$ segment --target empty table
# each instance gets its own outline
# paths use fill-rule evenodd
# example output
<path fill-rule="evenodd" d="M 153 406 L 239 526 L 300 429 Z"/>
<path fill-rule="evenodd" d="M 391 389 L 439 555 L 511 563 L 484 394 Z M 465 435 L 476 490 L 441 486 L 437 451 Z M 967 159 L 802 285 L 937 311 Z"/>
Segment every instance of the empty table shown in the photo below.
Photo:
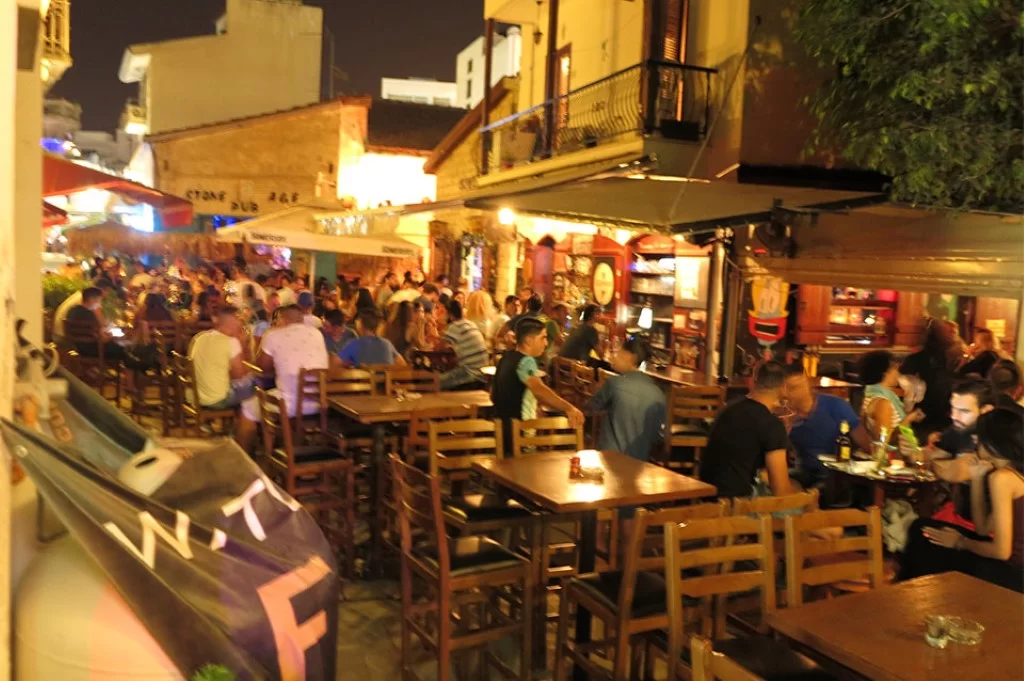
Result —
<path fill-rule="evenodd" d="M 872 591 L 812 603 L 768 615 L 767 622 L 772 629 L 819 657 L 832 660 L 869 679 L 880 681 L 921 681 L 937 679 L 998 679 L 1005 681 L 1024 678 L 1020 644 L 1024 638 L 1024 595 L 1006 589 L 958 572 L 951 572 L 914 579 Z M 924 617 L 935 614 L 960 616 L 978 621 L 985 627 L 982 642 L 974 647 L 950 642 L 945 649 L 932 648 L 924 641 Z"/>
<path fill-rule="evenodd" d="M 632 506 L 661 504 L 713 496 L 717 491 L 714 486 L 617 452 L 597 452 L 605 477 L 601 482 L 569 478 L 571 454 L 566 452 L 543 453 L 502 460 L 491 460 L 474 463 L 474 470 L 534 505 L 555 514 L 580 514 L 581 536 L 579 550 L 579 570 L 582 575 L 595 570 L 597 522 L 597 510 Z M 576 642 L 590 641 L 591 621 L 589 612 L 584 608 L 577 608 Z M 573 674 L 576 679 L 584 679 L 585 673 L 577 668 Z M 619 547 L 608 547 L 613 551 Z"/>

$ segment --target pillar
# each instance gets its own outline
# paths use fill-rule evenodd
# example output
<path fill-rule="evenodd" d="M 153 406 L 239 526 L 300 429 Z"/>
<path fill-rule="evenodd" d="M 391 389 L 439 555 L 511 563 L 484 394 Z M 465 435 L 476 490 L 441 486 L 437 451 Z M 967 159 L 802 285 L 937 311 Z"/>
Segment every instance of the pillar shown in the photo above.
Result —
<path fill-rule="evenodd" d="M 728 281 L 724 303 L 724 310 L 722 350 L 722 361 L 719 375 L 729 380 L 735 372 L 735 356 L 737 332 L 741 312 L 743 293 L 743 284 L 741 271 L 736 267 L 730 265 L 727 267 L 728 273 Z"/>
<path fill-rule="evenodd" d="M 509 242 L 503 241 L 498 243 L 497 252 L 495 296 L 495 300 L 499 305 L 503 305 L 504 300 L 507 296 L 516 294 L 516 282 L 518 254 L 518 245 L 515 241 Z"/>
<path fill-rule="evenodd" d="M 722 316 L 723 282 L 725 258 L 724 230 L 718 230 L 713 247 L 709 277 L 709 293 L 705 355 L 705 372 L 708 384 L 716 384 L 719 372 L 719 347 Z"/>
<path fill-rule="evenodd" d="M 15 236 L 15 129 L 17 65 L 16 52 L 19 5 L 15 0 L 0 0 L 0 113 L 0 415 L 7 418 L 11 416 L 14 375 L 13 350 L 15 341 L 13 336 L 14 308 L 8 304 L 15 296 L 14 252 Z M 11 456 L 0 438 L 0 681 L 9 681 L 11 669 L 10 642 L 11 638 L 10 617 L 11 590 L 10 573 L 11 536 L 10 531 L 11 495 Z"/>
<path fill-rule="evenodd" d="M 42 234 L 41 227 L 42 153 L 40 145 L 42 126 L 42 103 L 43 89 L 39 71 L 39 22 L 24 21 L 21 26 L 35 26 L 35 55 L 28 69 L 19 63 L 16 73 L 15 98 L 15 161 L 13 262 L 17 264 L 14 270 L 14 307 L 16 317 L 27 320 L 26 338 L 41 347 L 43 338 L 42 321 Z M 19 0 L 19 12 L 26 16 L 39 18 L 39 0 Z M 30 39 L 20 34 L 17 39 L 23 44 Z M 9 41 L 0 45 L 12 45 Z"/>

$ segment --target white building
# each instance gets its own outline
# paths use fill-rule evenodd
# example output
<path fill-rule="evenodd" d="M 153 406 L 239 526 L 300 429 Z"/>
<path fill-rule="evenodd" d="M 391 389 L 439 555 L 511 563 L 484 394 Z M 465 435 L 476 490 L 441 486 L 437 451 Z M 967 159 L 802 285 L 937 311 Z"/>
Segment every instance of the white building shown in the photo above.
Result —
<path fill-rule="evenodd" d="M 456 105 L 461 108 L 473 108 L 482 100 L 485 92 L 484 77 L 484 61 L 485 39 L 482 35 L 457 54 L 456 63 L 456 82 L 457 94 Z M 515 76 L 519 73 L 520 61 L 522 53 L 522 39 L 519 27 L 510 27 L 505 35 L 495 34 L 492 54 L 493 58 L 490 86 L 493 86 L 506 76 Z"/>
<path fill-rule="evenodd" d="M 409 77 L 404 79 L 396 78 L 381 78 L 381 99 L 390 100 L 452 107 L 456 105 L 456 83 L 440 81 L 434 79 Z"/>
<path fill-rule="evenodd" d="M 323 12 L 320 8 L 304 5 L 301 0 L 226 0 L 226 13 L 217 21 L 212 34 L 158 42 L 132 45 L 124 53 L 119 73 L 122 82 L 139 84 L 138 101 L 127 106 L 124 117 L 125 129 L 134 134 L 158 133 L 302 106 L 320 101 Z"/>

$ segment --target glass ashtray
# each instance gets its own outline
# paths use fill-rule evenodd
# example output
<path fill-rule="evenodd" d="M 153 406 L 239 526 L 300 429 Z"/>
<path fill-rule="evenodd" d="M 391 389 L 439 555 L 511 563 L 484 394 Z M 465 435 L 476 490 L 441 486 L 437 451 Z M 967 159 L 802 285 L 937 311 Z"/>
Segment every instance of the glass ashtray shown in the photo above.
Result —
<path fill-rule="evenodd" d="M 978 645 L 981 641 L 985 627 L 979 622 L 965 618 L 953 616 L 945 616 L 946 630 L 951 641 L 963 645 Z"/>

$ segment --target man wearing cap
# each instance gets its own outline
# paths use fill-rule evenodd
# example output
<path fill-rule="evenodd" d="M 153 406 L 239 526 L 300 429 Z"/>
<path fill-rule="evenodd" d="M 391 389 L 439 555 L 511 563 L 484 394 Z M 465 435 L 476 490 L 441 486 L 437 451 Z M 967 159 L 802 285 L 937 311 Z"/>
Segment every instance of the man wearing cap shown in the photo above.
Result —
<path fill-rule="evenodd" d="M 315 299 L 311 291 L 302 291 L 297 298 L 297 304 L 303 313 L 303 323 L 318 329 L 322 329 L 323 323 L 321 319 L 312 314 L 312 310 L 315 303 Z"/>

